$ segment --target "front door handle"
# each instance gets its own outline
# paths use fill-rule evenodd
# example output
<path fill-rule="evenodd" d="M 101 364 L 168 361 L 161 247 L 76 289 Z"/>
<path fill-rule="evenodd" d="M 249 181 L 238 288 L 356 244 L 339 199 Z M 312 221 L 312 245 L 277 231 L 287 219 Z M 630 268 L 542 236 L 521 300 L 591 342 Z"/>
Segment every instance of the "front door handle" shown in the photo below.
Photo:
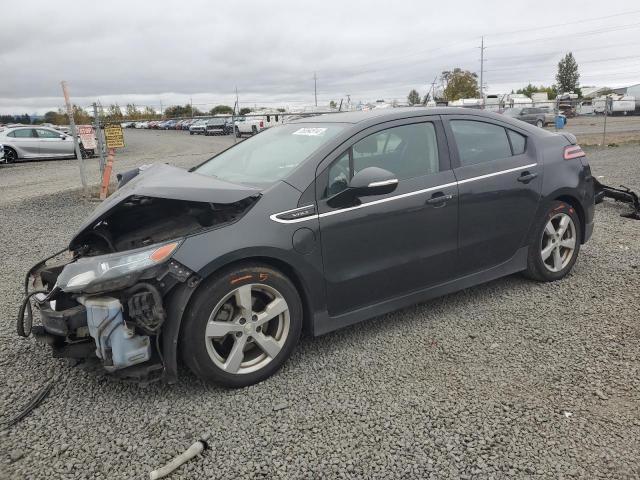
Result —
<path fill-rule="evenodd" d="M 448 194 L 446 195 L 442 192 L 435 192 L 426 202 L 426 204 L 433 205 L 440 205 L 444 206 L 444 204 L 448 201 L 453 199 L 455 195 Z"/>
<path fill-rule="evenodd" d="M 534 179 L 537 178 L 538 174 L 536 173 L 531 173 L 527 171 L 524 171 L 517 179 L 518 181 L 522 183 L 528 183 Z"/>

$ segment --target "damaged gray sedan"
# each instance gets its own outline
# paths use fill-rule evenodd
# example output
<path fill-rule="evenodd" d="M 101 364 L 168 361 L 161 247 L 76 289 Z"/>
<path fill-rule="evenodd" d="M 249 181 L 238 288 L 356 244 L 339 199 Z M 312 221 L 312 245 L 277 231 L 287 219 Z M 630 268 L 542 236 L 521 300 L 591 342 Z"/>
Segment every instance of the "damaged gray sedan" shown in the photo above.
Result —
<path fill-rule="evenodd" d="M 415 109 L 354 112 L 304 119 L 267 130 L 227 150 L 189 171 L 160 164 L 126 175 L 123 186 L 97 208 L 62 253 L 34 266 L 26 275 L 24 300 L 17 320 L 19 335 L 34 335 L 51 346 L 54 356 L 97 362 L 112 374 L 127 378 L 173 382 L 177 378 L 179 359 L 200 378 L 235 387 L 256 383 L 275 373 L 290 356 L 303 330 L 317 336 L 387 312 L 520 271 L 538 281 L 559 281 L 572 270 L 581 246 L 593 234 L 594 182 L 585 154 L 570 134 L 555 134 L 500 115 L 462 109 Z M 33 327 L 32 301 L 40 311 L 40 323 Z"/>

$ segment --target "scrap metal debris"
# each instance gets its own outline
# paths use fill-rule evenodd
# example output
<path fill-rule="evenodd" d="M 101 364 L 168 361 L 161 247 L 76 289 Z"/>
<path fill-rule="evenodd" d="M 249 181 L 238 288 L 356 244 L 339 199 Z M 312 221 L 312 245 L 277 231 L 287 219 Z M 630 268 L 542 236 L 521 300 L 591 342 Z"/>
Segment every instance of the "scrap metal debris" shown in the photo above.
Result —
<path fill-rule="evenodd" d="M 39 390 L 33 398 L 16 416 L 4 423 L 4 427 L 10 427 L 16 424 L 28 415 L 38 406 L 43 402 L 50 392 L 53 386 L 57 379 L 53 379 L 46 385 Z"/>
<path fill-rule="evenodd" d="M 618 202 L 629 204 L 633 208 L 632 212 L 620 215 L 623 217 L 638 220 L 640 220 L 640 199 L 639 195 L 623 185 L 618 188 L 605 185 L 594 178 L 595 199 L 596 203 L 601 203 L 604 198 L 610 198 Z"/>
<path fill-rule="evenodd" d="M 190 446 L 186 451 L 172 459 L 171 461 L 164 466 L 149 473 L 150 480 L 154 480 L 165 477 L 189 460 L 203 452 L 208 447 L 206 439 L 208 439 L 208 435 L 205 436 Z"/>

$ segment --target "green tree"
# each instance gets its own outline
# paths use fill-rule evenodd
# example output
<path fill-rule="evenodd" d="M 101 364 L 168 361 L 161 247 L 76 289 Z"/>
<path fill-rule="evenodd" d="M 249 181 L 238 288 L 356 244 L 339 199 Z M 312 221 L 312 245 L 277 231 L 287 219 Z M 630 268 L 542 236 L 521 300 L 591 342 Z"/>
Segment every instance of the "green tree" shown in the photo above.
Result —
<path fill-rule="evenodd" d="M 465 70 L 456 67 L 453 71 L 443 71 L 441 75 L 441 81 L 444 86 L 443 95 L 446 100 L 452 101 L 464 98 L 476 98 L 480 96 L 478 85 L 478 79 L 476 73 Z"/>
<path fill-rule="evenodd" d="M 142 118 L 149 119 L 153 119 L 158 118 L 158 115 L 154 109 L 146 105 L 142 113 Z"/>
<path fill-rule="evenodd" d="M 521 89 L 519 89 L 514 93 L 523 94 L 530 98 L 532 97 L 533 93 L 547 93 L 549 99 L 552 100 L 556 98 L 557 94 L 556 86 L 554 85 L 547 87 L 542 85 L 538 86 L 531 85 L 533 84 L 528 84 L 527 86 Z"/>
<path fill-rule="evenodd" d="M 225 105 L 218 105 L 211 109 L 209 113 L 212 115 L 223 114 L 233 114 L 234 112 L 233 108 L 229 106 Z"/>
<path fill-rule="evenodd" d="M 277 111 L 282 113 L 286 112 L 286 109 L 284 108 L 277 108 Z"/>
<path fill-rule="evenodd" d="M 420 95 L 417 90 L 413 89 L 409 92 L 407 99 L 409 104 L 414 105 L 419 104 L 421 103 L 421 99 Z"/>
<path fill-rule="evenodd" d="M 175 106 L 170 106 L 165 109 L 165 117 L 168 118 L 189 117 L 203 115 L 203 112 L 196 108 L 192 110 L 192 106 L 189 104 L 182 106 L 179 105 Z"/>
<path fill-rule="evenodd" d="M 337 107 L 337 105 L 335 101 L 333 100 L 332 99 L 329 103 L 329 108 L 332 109 L 338 108 Z"/>
<path fill-rule="evenodd" d="M 251 113 L 251 109 L 246 107 L 242 108 L 241 108 L 239 112 L 239 115 L 246 115 L 250 113 Z"/>
<path fill-rule="evenodd" d="M 579 76 L 578 65 L 571 51 L 565 55 L 565 56 L 558 64 L 558 71 L 556 77 L 558 93 L 565 93 L 572 92 L 579 93 Z"/>
<path fill-rule="evenodd" d="M 113 104 L 108 107 L 106 117 L 108 121 L 119 121 L 123 119 L 124 118 L 121 109 L 118 104 Z"/>

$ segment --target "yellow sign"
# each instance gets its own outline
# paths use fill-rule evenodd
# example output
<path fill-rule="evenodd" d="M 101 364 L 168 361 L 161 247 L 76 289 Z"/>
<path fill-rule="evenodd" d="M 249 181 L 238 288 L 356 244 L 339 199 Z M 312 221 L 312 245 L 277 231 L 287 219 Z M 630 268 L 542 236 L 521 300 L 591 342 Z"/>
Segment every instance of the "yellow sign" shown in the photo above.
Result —
<path fill-rule="evenodd" d="M 123 132 L 122 127 L 118 124 L 111 124 L 104 127 L 104 132 L 106 143 L 107 148 L 124 148 L 125 146 Z"/>

